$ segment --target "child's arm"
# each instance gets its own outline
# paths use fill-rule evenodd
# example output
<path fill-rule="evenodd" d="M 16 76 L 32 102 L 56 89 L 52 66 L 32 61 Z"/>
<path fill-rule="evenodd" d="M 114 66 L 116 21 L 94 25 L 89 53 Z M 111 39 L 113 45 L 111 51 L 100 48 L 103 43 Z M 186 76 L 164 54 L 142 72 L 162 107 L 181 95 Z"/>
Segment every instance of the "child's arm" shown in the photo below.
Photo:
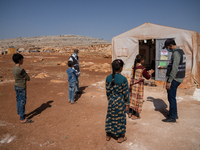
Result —
<path fill-rule="evenodd" d="M 143 75 L 146 79 L 150 79 L 151 75 L 152 74 L 149 74 L 146 70 L 145 68 L 143 71 Z"/>
<path fill-rule="evenodd" d="M 111 93 L 110 88 L 109 82 L 108 82 L 106 78 L 106 86 L 105 84 L 106 88 L 106 93 L 108 100 L 109 98 Z"/>
<path fill-rule="evenodd" d="M 127 78 L 122 85 L 123 87 L 123 92 L 124 98 L 126 105 L 129 105 L 129 88 Z"/>
<path fill-rule="evenodd" d="M 29 76 L 24 69 L 21 71 L 22 76 L 26 79 L 24 80 L 30 81 L 30 77 Z"/>
<path fill-rule="evenodd" d="M 80 76 L 79 75 L 74 69 L 73 72 L 76 76 Z"/>

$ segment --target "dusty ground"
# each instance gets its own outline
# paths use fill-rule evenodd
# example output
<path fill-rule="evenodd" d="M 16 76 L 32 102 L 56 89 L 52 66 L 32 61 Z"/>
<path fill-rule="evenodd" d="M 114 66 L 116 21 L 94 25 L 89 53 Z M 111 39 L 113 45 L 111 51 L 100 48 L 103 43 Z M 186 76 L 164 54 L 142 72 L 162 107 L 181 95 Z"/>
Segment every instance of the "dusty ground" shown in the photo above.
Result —
<path fill-rule="evenodd" d="M 36 150 L 40 149 L 44 150 L 55 149 L 59 150 L 74 149 L 110 149 L 159 150 L 200 150 L 200 102 L 193 100 L 188 90 L 182 89 L 178 89 L 178 108 L 179 118 L 176 123 L 165 123 L 161 121 L 168 112 L 168 103 L 165 89 L 161 86 L 155 87 L 146 86 L 145 89 L 143 110 L 141 114 L 142 119 L 135 121 L 127 118 L 127 131 L 126 135 L 128 139 L 125 143 L 118 144 L 116 140 L 112 139 L 108 143 L 105 139 L 105 121 L 107 106 L 107 102 L 104 83 L 106 76 L 110 73 L 90 71 L 87 69 L 81 69 L 80 88 L 85 93 L 76 97 L 78 103 L 74 105 L 67 103 L 68 97 L 68 87 L 66 70 L 68 66 L 61 66 L 55 65 L 60 61 L 64 61 L 68 60 L 68 56 L 46 55 L 42 56 L 36 55 L 25 55 L 25 59 L 22 67 L 28 72 L 31 77 L 31 81 L 27 85 L 27 97 L 26 112 L 27 116 L 35 121 L 31 124 L 21 124 L 16 109 L 16 101 L 14 87 L 14 82 L 11 71 L 14 64 L 11 59 L 11 55 L 5 55 L 0 58 L 0 130 L 0 149 L 5 150 Z M 90 59 L 84 57 L 80 57 L 80 62 L 92 62 L 96 64 L 103 63 L 111 63 L 111 59 L 94 58 Z M 42 79 L 34 77 L 42 72 L 49 76 Z M 32 62 L 35 60 L 43 57 L 44 61 Z"/>

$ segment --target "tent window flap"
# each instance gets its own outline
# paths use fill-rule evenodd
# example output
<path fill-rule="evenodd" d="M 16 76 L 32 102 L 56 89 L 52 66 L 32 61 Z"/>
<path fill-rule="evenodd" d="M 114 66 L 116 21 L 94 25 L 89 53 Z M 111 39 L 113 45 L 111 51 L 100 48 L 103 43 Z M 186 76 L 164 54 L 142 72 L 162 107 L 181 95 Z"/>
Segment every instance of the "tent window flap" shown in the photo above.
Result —
<path fill-rule="evenodd" d="M 129 55 L 129 48 L 118 48 L 117 51 L 117 57 L 128 57 Z"/>

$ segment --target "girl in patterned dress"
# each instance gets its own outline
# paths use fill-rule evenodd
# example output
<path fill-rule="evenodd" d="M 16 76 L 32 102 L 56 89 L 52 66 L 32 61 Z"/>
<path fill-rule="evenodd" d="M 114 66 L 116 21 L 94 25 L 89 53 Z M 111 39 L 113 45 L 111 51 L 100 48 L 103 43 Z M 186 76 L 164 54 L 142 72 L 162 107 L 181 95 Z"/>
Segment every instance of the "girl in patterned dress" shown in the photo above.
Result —
<path fill-rule="evenodd" d="M 107 134 L 106 139 L 108 142 L 111 138 L 111 136 L 114 136 L 118 138 L 117 142 L 120 143 L 126 140 L 127 138 L 125 137 L 126 129 L 126 111 L 128 110 L 129 100 L 129 90 L 127 78 L 120 74 L 123 68 L 124 63 L 121 59 L 117 59 L 112 62 L 112 74 L 106 77 L 106 92 L 108 100 L 108 106 L 106 120 L 105 130 Z"/>
<path fill-rule="evenodd" d="M 144 83 L 144 78 L 149 79 L 150 79 L 151 75 L 154 71 L 155 70 L 151 70 L 150 69 L 149 74 L 146 70 L 144 66 L 141 65 L 144 63 L 144 59 L 142 55 L 138 54 L 135 59 L 134 65 L 132 69 L 132 72 L 130 84 L 130 98 L 129 113 L 128 117 L 134 119 L 132 120 L 139 119 L 140 119 L 140 114 L 142 110 L 143 101 Z"/>

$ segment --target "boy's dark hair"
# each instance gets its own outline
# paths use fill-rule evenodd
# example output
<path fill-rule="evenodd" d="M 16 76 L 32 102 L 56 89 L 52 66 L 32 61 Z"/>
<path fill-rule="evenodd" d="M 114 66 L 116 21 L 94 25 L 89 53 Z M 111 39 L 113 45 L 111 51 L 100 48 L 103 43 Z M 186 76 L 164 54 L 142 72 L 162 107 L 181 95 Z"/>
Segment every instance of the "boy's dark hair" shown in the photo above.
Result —
<path fill-rule="evenodd" d="M 74 66 L 74 62 L 72 61 L 68 61 L 68 66 L 71 67 L 72 67 L 73 64 Z"/>
<path fill-rule="evenodd" d="M 18 64 L 20 59 L 21 60 L 24 58 L 21 54 L 17 53 L 15 54 L 13 54 L 12 59 L 15 63 L 16 64 Z"/>
<path fill-rule="evenodd" d="M 143 55 L 139 54 L 138 54 L 135 59 L 133 71 L 133 77 L 132 77 L 134 80 L 135 76 L 136 64 L 141 62 L 141 60 L 145 60 L 144 59 Z"/>
<path fill-rule="evenodd" d="M 112 80 L 111 84 L 114 85 L 115 83 L 114 76 L 115 78 L 115 72 L 118 71 L 123 67 L 124 63 L 121 59 L 115 59 L 112 63 Z"/>

